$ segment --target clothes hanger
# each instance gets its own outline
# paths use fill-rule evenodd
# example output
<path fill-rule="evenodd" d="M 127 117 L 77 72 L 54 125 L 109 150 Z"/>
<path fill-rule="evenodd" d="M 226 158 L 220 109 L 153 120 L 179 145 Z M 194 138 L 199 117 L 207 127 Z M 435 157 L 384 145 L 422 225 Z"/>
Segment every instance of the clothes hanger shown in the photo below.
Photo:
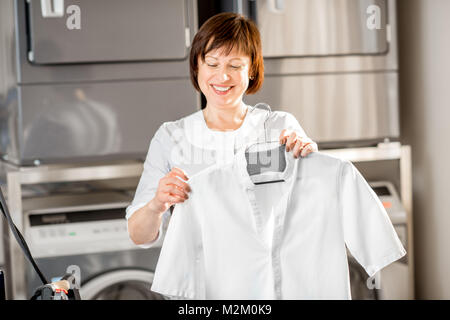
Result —
<path fill-rule="evenodd" d="M 286 168 L 285 145 L 280 145 L 279 140 L 274 140 L 268 141 L 266 123 L 272 114 L 270 106 L 264 103 L 257 103 L 250 112 L 252 112 L 257 108 L 263 108 L 267 110 L 268 114 L 264 122 L 264 142 L 257 142 L 247 146 L 245 150 L 245 155 L 247 162 L 247 171 L 250 177 L 251 176 L 270 171 L 273 172 L 283 172 Z M 255 182 L 254 184 L 266 184 L 270 183 L 283 182 L 283 179 L 277 179 L 275 180 L 271 180 L 259 182 Z M 264 150 L 260 151 L 256 150 L 262 146 Z M 251 149 L 257 149 L 254 151 Z"/>

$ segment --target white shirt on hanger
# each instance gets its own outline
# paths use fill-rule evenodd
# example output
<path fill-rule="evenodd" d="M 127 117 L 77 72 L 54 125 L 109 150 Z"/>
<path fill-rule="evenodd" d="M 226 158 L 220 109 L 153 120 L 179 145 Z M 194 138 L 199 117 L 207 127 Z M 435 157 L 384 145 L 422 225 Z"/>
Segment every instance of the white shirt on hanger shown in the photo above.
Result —
<path fill-rule="evenodd" d="M 128 219 L 139 209 L 147 204 L 155 195 L 159 181 L 163 177 L 174 167 L 178 167 L 184 170 L 189 177 L 212 165 L 226 163 L 232 161 L 237 150 L 246 144 L 265 138 L 265 133 L 270 134 L 266 139 L 278 140 L 282 129 L 288 129 L 295 130 L 299 136 L 307 136 L 294 116 L 289 113 L 280 111 L 273 111 L 267 120 L 268 111 L 248 106 L 248 111 L 241 127 L 237 130 L 225 132 L 208 129 L 201 110 L 179 120 L 163 123 L 152 138 L 143 167 L 143 171 L 132 202 L 126 209 L 126 218 Z M 164 213 L 158 237 L 155 241 L 139 246 L 146 249 L 161 244 L 164 233 L 170 220 L 170 210 Z M 267 118 L 266 129 L 264 132 L 264 122 Z"/>
<path fill-rule="evenodd" d="M 192 190 L 189 200 L 176 206 L 167 231 L 155 273 L 152 290 L 168 296 L 176 296 L 191 299 L 351 299 L 346 246 L 355 259 L 363 266 L 369 276 L 373 276 L 377 271 L 407 254 L 402 245 L 383 206 L 374 192 L 351 162 L 316 152 L 304 158 L 294 159 L 291 153 L 286 153 L 287 165 L 284 172 L 267 172 L 250 177 L 246 168 L 247 162 L 242 148 L 230 164 L 213 166 L 192 177 L 189 181 Z M 284 179 L 278 183 L 255 185 L 255 182 Z"/>

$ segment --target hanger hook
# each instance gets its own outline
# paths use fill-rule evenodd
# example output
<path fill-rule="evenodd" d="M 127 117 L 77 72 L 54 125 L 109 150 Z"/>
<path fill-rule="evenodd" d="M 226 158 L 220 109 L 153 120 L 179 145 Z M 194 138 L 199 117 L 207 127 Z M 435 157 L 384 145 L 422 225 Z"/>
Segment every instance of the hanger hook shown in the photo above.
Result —
<path fill-rule="evenodd" d="M 258 103 L 254 106 L 252 112 L 255 108 L 264 109 L 268 111 L 268 113 L 263 125 L 264 126 L 265 142 L 269 141 L 268 140 L 267 136 L 266 123 L 267 121 L 270 117 L 272 112 L 271 108 L 268 104 L 260 102 L 261 103 Z"/>

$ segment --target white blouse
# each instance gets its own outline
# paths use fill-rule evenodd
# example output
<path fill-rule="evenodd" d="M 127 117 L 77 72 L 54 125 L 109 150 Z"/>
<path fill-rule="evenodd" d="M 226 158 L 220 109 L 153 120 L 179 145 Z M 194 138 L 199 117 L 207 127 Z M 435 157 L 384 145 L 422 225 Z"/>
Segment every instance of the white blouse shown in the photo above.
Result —
<path fill-rule="evenodd" d="M 153 280 L 152 290 L 165 295 L 194 299 L 351 299 L 350 284 L 346 247 L 371 276 L 406 253 L 383 206 L 377 196 L 351 162 L 316 152 L 304 158 L 294 159 L 291 153 L 285 153 L 287 164 L 283 172 L 270 171 L 254 176 L 248 176 L 245 153 L 241 149 L 230 164 L 212 166 L 190 179 L 191 193 L 189 200 L 175 207 L 166 235 Z M 281 182 L 266 184 L 254 184 L 258 181 L 285 180 Z"/>
<path fill-rule="evenodd" d="M 216 131 L 208 128 L 201 110 L 176 121 L 165 122 L 159 128 L 151 141 L 144 165 L 143 171 L 132 202 L 126 209 L 126 219 L 130 218 L 134 212 L 147 204 L 155 195 L 159 181 L 163 177 L 174 167 L 182 168 L 189 178 L 206 168 L 214 164 L 224 164 L 232 161 L 237 150 L 250 143 L 268 141 L 278 141 L 282 130 L 287 129 L 294 130 L 299 136 L 306 137 L 306 134 L 294 116 L 289 113 L 281 111 L 271 111 L 247 106 L 248 110 L 241 127 L 233 131 Z M 164 213 L 157 240 L 139 246 L 146 248 L 162 244 L 162 238 L 170 220 L 170 210 Z"/>

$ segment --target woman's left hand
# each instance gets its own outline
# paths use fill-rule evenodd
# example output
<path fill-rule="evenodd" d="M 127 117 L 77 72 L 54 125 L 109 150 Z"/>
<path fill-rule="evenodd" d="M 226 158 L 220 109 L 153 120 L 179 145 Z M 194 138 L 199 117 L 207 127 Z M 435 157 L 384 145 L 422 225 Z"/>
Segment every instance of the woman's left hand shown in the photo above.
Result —
<path fill-rule="evenodd" d="M 308 137 L 299 137 L 295 131 L 291 130 L 284 129 L 281 133 L 279 138 L 280 140 L 280 144 L 286 144 L 286 151 L 292 151 L 295 158 L 298 158 L 299 156 L 304 157 L 313 152 L 317 152 L 318 148 L 317 144 Z"/>

